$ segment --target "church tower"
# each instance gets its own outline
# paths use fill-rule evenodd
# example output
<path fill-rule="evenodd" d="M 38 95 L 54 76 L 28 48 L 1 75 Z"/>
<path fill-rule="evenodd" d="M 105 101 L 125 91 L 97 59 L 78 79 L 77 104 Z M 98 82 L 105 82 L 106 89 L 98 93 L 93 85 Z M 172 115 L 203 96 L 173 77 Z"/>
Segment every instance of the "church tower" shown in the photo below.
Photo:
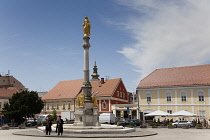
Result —
<path fill-rule="evenodd" d="M 93 70 L 93 74 L 91 75 L 92 77 L 91 81 L 95 81 L 100 80 L 99 78 L 100 76 L 97 71 L 98 69 L 96 63 L 96 61 L 95 61 Z"/>

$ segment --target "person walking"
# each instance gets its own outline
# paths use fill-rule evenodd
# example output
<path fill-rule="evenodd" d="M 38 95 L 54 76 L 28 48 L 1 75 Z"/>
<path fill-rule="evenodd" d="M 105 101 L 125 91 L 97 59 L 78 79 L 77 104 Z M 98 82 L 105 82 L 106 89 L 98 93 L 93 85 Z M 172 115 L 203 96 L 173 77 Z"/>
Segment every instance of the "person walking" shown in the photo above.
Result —
<path fill-rule="evenodd" d="M 210 118 L 208 121 L 208 128 L 210 128 Z"/>
<path fill-rule="evenodd" d="M 207 128 L 207 123 L 206 119 L 203 119 L 203 124 L 204 128 Z"/>
<path fill-rule="evenodd" d="M 61 119 L 61 116 L 59 116 L 57 121 L 56 132 L 57 132 L 59 133 L 57 134 L 62 136 L 63 130 L 63 119 Z"/>
<path fill-rule="evenodd" d="M 46 126 L 45 127 L 46 135 L 50 135 L 50 134 L 52 130 L 51 128 L 52 124 L 52 119 L 51 121 L 49 114 L 46 120 Z"/>

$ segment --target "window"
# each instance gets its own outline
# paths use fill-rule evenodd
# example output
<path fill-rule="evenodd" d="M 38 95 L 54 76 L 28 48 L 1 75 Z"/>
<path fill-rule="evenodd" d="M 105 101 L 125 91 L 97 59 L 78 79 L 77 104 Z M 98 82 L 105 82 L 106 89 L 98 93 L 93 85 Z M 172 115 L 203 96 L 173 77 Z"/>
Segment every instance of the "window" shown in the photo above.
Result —
<path fill-rule="evenodd" d="M 151 102 L 151 93 L 147 93 L 146 96 L 147 102 Z"/>
<path fill-rule="evenodd" d="M 105 109 L 106 109 L 106 104 L 105 100 L 102 104 L 102 108 Z"/>
<path fill-rule="evenodd" d="M 122 97 L 122 92 L 120 92 L 120 97 Z"/>
<path fill-rule="evenodd" d="M 9 103 L 7 102 L 9 101 L 4 101 L 4 106 L 5 108 L 5 104 Z"/>
<path fill-rule="evenodd" d="M 49 106 L 51 105 L 47 104 L 47 108 L 49 111 Z"/>
<path fill-rule="evenodd" d="M 119 91 L 117 91 L 117 95 L 119 98 Z"/>
<path fill-rule="evenodd" d="M 181 93 L 181 100 L 182 102 L 186 102 L 186 92 L 184 91 L 182 92 Z"/>
<path fill-rule="evenodd" d="M 172 101 L 171 98 L 171 93 L 166 93 L 166 96 L 167 102 L 171 102 Z"/>
<path fill-rule="evenodd" d="M 65 104 L 63 104 L 63 110 L 65 110 Z"/>
<path fill-rule="evenodd" d="M 68 108 L 70 111 L 70 103 L 68 103 Z"/>
<path fill-rule="evenodd" d="M 57 102 L 56 108 L 59 109 L 59 104 Z"/>
<path fill-rule="evenodd" d="M 0 103 L 0 110 L 1 108 L 1 101 Z"/>
<path fill-rule="evenodd" d="M 167 110 L 167 113 L 172 114 L 172 110 Z"/>
<path fill-rule="evenodd" d="M 124 99 L 125 97 L 125 95 L 123 91 L 122 95 Z"/>
<path fill-rule="evenodd" d="M 54 109 L 54 104 L 52 104 L 52 109 Z"/>
<path fill-rule="evenodd" d="M 204 101 L 204 92 L 202 91 L 198 91 L 198 95 L 199 101 Z"/>
<path fill-rule="evenodd" d="M 205 110 L 199 110 L 199 117 L 202 118 L 206 118 L 206 114 Z"/>

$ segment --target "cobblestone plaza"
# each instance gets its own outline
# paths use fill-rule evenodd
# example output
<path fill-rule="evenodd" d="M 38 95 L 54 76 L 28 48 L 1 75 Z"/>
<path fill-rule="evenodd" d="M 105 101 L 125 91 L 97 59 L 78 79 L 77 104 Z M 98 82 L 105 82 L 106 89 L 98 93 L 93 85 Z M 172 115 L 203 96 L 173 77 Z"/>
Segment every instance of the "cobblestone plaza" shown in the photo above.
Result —
<path fill-rule="evenodd" d="M 189 129 L 175 128 L 177 129 L 159 128 L 149 128 L 143 129 L 137 128 L 137 131 L 140 131 L 144 133 L 153 132 L 158 133 L 157 135 L 142 137 L 133 137 L 127 138 L 129 137 L 121 138 L 113 138 L 116 139 L 124 139 L 141 140 L 169 140 L 167 139 L 174 140 L 180 139 L 189 140 L 195 140 L 200 139 L 205 140 L 209 140 L 210 136 L 210 129 L 195 129 L 193 128 Z M 28 136 L 14 135 L 11 133 L 25 132 L 34 130 L 35 134 L 37 131 L 36 129 L 11 129 L 9 130 L 0 130 L 0 135 L 2 140 L 9 140 L 13 139 L 18 140 L 29 140 L 27 139 L 34 140 L 38 140 L 36 139 L 43 140 L 54 140 L 59 138 L 64 139 L 68 139 L 68 138 L 78 140 L 82 138 L 72 138 L 70 134 L 65 134 L 64 132 L 64 137 L 60 137 L 54 136 L 51 137 L 42 135 L 42 137 L 37 136 L 39 135 L 32 136 Z M 101 139 L 99 140 L 103 140 L 112 139 L 110 138 L 97 138 L 97 134 L 96 136 L 94 139 L 96 140 Z M 94 138 L 83 138 L 84 139 L 92 139 Z"/>

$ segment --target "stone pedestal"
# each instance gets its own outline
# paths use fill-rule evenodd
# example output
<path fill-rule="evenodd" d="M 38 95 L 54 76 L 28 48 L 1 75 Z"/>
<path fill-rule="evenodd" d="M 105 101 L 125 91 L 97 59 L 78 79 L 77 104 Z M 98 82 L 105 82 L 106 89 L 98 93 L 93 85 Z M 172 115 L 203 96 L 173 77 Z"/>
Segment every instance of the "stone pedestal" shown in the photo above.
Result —
<path fill-rule="evenodd" d="M 83 126 L 82 117 L 84 113 L 85 107 L 81 106 L 75 108 L 75 114 L 74 112 L 75 117 L 75 121 L 73 125 L 76 126 Z"/>
<path fill-rule="evenodd" d="M 86 126 L 100 126 L 99 119 L 98 107 L 93 107 L 93 103 L 85 103 L 85 109 L 84 114 L 82 118 L 83 120 L 83 125 Z"/>
<path fill-rule="evenodd" d="M 75 116 L 75 121 L 73 125 L 76 126 L 100 126 L 99 119 L 98 107 L 93 107 L 93 103 L 85 103 L 85 104 L 84 108 L 83 106 L 76 107 Z"/>

